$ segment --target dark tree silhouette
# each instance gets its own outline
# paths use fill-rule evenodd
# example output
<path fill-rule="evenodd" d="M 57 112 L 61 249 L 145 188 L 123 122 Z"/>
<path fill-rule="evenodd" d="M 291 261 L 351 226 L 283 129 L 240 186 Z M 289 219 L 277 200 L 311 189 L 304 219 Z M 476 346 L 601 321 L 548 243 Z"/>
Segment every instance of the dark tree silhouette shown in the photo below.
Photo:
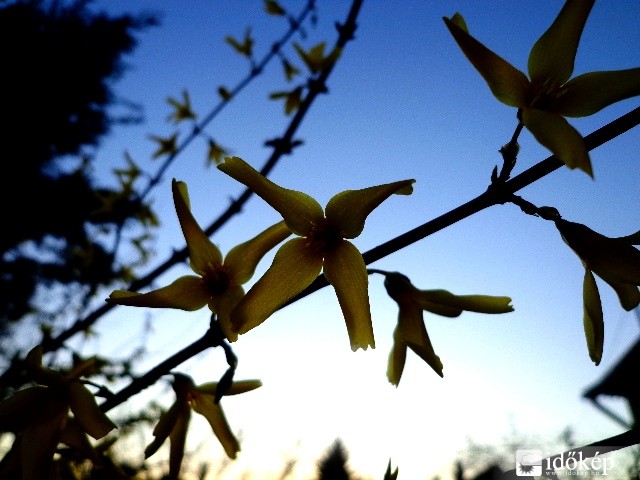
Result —
<path fill-rule="evenodd" d="M 112 252 L 98 241 L 90 226 L 121 226 L 129 217 L 148 222 L 153 214 L 136 196 L 132 189 L 97 189 L 90 175 L 92 151 L 114 124 L 141 120 L 139 111 L 132 103 L 118 100 L 113 91 L 113 84 L 125 71 L 124 57 L 136 47 L 135 33 L 157 22 L 152 16 L 126 16 L 112 17 L 90 11 L 86 0 L 64 1 L 26 0 L 0 3 L 0 57 L 3 73 L 0 77 L 0 91 L 3 114 L 0 123 L 1 160 L 3 165 L 2 186 L 0 190 L 3 229 L 0 244 L 0 336 L 11 322 L 20 319 L 33 310 L 32 301 L 38 285 L 50 286 L 59 284 L 95 287 L 110 282 L 124 273 L 112 269 Z M 125 104 L 125 116 L 116 117 L 110 113 L 117 104 Z"/>
<path fill-rule="evenodd" d="M 347 468 L 348 455 L 344 445 L 340 439 L 336 439 L 322 459 L 318 462 L 318 480 L 350 480 L 351 476 Z"/>

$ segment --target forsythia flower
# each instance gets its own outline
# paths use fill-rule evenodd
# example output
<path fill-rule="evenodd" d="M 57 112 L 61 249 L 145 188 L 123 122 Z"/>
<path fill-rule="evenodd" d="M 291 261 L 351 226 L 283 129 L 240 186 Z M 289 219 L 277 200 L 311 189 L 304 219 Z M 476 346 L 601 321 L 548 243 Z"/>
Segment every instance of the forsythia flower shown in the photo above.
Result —
<path fill-rule="evenodd" d="M 304 193 L 283 188 L 270 181 L 238 157 L 228 157 L 218 168 L 248 187 L 280 213 L 289 229 L 299 237 L 288 241 L 279 248 L 271 266 L 260 280 L 250 289 L 231 315 L 231 332 L 224 332 L 231 341 L 262 323 L 276 310 L 307 287 L 323 271 L 329 283 L 333 285 L 343 312 L 352 349 L 375 347 L 368 296 L 368 277 L 362 255 L 348 239 L 356 238 L 362 232 L 367 216 L 392 194 L 411 194 L 414 180 L 405 180 L 358 190 L 347 190 L 332 197 L 324 210 L 316 200 Z"/>
<path fill-rule="evenodd" d="M 548 149 L 571 169 L 578 168 L 593 176 L 590 159 L 582 137 L 563 117 L 581 117 L 591 115 L 616 102 L 640 94 L 640 68 L 616 71 L 604 71 L 587 73 L 570 79 L 573 72 L 576 52 L 585 23 L 595 0 L 567 0 L 552 25 L 537 41 L 530 52 L 528 63 L 528 77 L 471 36 L 462 17 L 458 13 L 450 19 L 444 18 L 446 25 L 463 52 L 485 80 L 496 98 L 507 105 L 520 108 L 522 116 L 521 121 L 540 143 Z"/>
<path fill-rule="evenodd" d="M 211 426 L 214 433 L 223 447 L 228 457 L 235 459 L 240 449 L 238 441 L 231 430 L 221 406 L 214 402 L 217 383 L 213 382 L 196 386 L 191 378 L 183 374 L 174 374 L 173 388 L 176 394 L 176 399 L 172 406 L 161 416 L 153 431 L 154 439 L 145 449 L 145 458 L 151 457 L 169 437 L 170 441 L 170 469 L 169 478 L 179 478 L 179 472 L 184 453 L 187 432 L 192 410 L 204 416 Z M 262 383 L 258 380 L 247 380 L 233 383 L 224 395 L 231 395 L 243 393 L 260 387 Z"/>
<path fill-rule="evenodd" d="M 397 386 L 400 381 L 406 358 L 407 347 L 411 349 L 427 363 L 439 376 L 443 377 L 443 365 L 433 348 L 424 323 L 423 310 L 439 315 L 449 317 L 457 317 L 464 311 L 495 314 L 512 312 L 513 308 L 510 304 L 512 298 L 480 295 L 468 295 L 458 296 L 444 290 L 419 290 L 410 281 L 408 277 L 397 272 L 387 272 L 370 269 L 370 273 L 379 273 L 385 275 L 384 284 L 388 294 L 399 306 L 398 322 L 394 332 L 394 343 L 390 354 L 387 375 L 389 382 Z"/>
<path fill-rule="evenodd" d="M 172 97 L 168 97 L 167 102 L 174 108 L 174 112 L 169 115 L 168 120 L 178 123 L 184 120 L 189 119 L 196 120 L 196 114 L 192 109 L 191 104 L 190 97 L 187 90 L 183 90 L 182 94 L 183 96 L 183 100 L 182 102 Z"/>
<path fill-rule="evenodd" d="M 42 366 L 42 347 L 38 346 L 31 350 L 26 358 L 27 371 L 37 385 L 20 390 L 0 404 L 0 431 L 15 432 L 17 436 L 11 452 L 18 451 L 20 460 L 19 468 L 22 473 L 21 480 L 40 480 L 48 477 L 55 451 L 59 442 L 88 451 L 91 449 L 86 434 L 96 439 L 101 439 L 117 426 L 99 409 L 92 393 L 78 380 L 92 365 L 92 360 L 87 360 L 66 375 Z M 3 477 L 6 472 L 0 470 Z M 74 417 L 69 417 L 70 411 Z"/>
<path fill-rule="evenodd" d="M 177 151 L 177 141 L 178 133 L 174 133 L 171 137 L 162 137 L 155 135 L 149 135 L 149 138 L 157 143 L 158 147 L 156 151 L 152 154 L 152 158 L 154 159 L 164 155 L 174 155 Z"/>
<path fill-rule="evenodd" d="M 283 222 L 277 223 L 253 238 L 233 248 L 223 260 L 221 252 L 209 239 L 194 218 L 189 208 L 187 185 L 174 179 L 172 183 L 173 198 L 177 214 L 188 248 L 191 268 L 198 275 L 189 275 L 181 277 L 168 286 L 144 294 L 122 290 L 112 292 L 107 302 L 131 306 L 161 308 L 171 308 L 194 311 L 208 305 L 212 312 L 217 314 L 223 330 L 229 330 L 228 324 L 230 312 L 244 295 L 244 290 L 241 286 L 251 278 L 258 263 L 266 253 L 292 233 Z"/>
<path fill-rule="evenodd" d="M 590 359 L 597 365 L 601 362 L 604 338 L 604 326 L 602 308 L 598 288 L 594 277 L 594 273 L 611 286 L 616 293 L 622 306 L 626 311 L 630 311 L 640 305 L 640 252 L 632 246 L 640 244 L 640 232 L 624 237 L 610 238 L 594 231 L 584 225 L 567 221 L 558 217 L 554 220 L 557 228 L 566 244 L 579 256 L 585 268 L 585 274 L 583 286 L 584 317 L 583 321 Z"/>

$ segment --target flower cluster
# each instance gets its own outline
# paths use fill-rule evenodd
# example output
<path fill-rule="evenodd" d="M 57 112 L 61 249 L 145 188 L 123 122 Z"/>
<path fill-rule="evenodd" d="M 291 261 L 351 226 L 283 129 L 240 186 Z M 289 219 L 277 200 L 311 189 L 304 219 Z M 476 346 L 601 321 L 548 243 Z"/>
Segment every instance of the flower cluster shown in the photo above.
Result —
<path fill-rule="evenodd" d="M 46 367 L 42 366 L 42 347 L 38 346 L 31 350 L 26 357 L 26 366 L 29 377 L 37 384 L 18 391 L 0 404 L 0 432 L 12 432 L 17 435 L 11 450 L 6 456 L 0 469 L 0 478 L 13 478 L 14 469 L 22 472 L 22 480 L 40 480 L 49 476 L 54 454 L 59 443 L 75 448 L 89 458 L 96 460 L 97 456 L 86 435 L 100 440 L 117 427 L 99 408 L 92 394 L 79 379 L 93 368 L 95 358 L 80 362 L 71 372 L 64 374 Z"/>

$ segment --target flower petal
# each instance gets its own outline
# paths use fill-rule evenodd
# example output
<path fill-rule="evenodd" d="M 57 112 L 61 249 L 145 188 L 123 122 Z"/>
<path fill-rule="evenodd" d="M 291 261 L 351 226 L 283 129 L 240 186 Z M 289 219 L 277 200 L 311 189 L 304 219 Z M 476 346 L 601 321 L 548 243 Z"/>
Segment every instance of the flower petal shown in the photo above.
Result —
<path fill-rule="evenodd" d="M 316 251 L 309 248 L 307 238 L 294 238 L 283 244 L 276 253 L 272 264 L 262 277 L 251 288 L 233 311 L 231 315 L 232 330 L 227 337 L 231 341 L 235 341 L 238 334 L 243 334 L 256 327 L 266 320 L 270 315 L 289 300 L 307 287 L 319 274 L 322 268 L 322 256 Z"/>
<path fill-rule="evenodd" d="M 421 290 L 418 299 L 418 303 L 424 309 L 433 313 L 439 312 L 433 312 L 432 308 L 441 306 L 450 307 L 460 312 L 467 311 L 491 314 L 495 314 L 512 312 L 513 308 L 510 304 L 512 298 L 481 295 L 455 295 L 445 290 Z"/>
<path fill-rule="evenodd" d="M 51 472 L 51 464 L 63 429 L 67 420 L 67 412 L 65 408 L 56 412 L 51 412 L 39 422 L 35 422 L 24 431 L 18 441 L 20 441 L 21 465 L 21 480 L 39 480 L 50 478 Z"/>
<path fill-rule="evenodd" d="M 356 351 L 359 347 L 365 350 L 370 346 L 375 349 L 375 344 L 370 309 L 368 291 L 368 276 L 362 255 L 354 245 L 344 240 L 337 243 L 335 247 L 325 254 L 324 265 L 324 276 L 335 289 L 345 320 L 352 350 Z"/>
<path fill-rule="evenodd" d="M 332 197 L 325 208 L 326 217 L 329 222 L 339 228 L 344 238 L 355 238 L 363 231 L 367 216 L 386 199 L 393 194 L 409 195 L 413 192 L 412 185 L 416 180 L 406 180 L 357 190 L 350 190 L 344 191 Z"/>
<path fill-rule="evenodd" d="M 632 310 L 640 305 L 640 291 L 638 286 L 632 284 L 624 283 L 607 283 L 612 287 L 616 293 L 622 306 L 627 312 Z"/>
<path fill-rule="evenodd" d="M 163 308 L 171 308 L 192 311 L 198 310 L 207 304 L 210 295 L 200 277 L 194 276 L 183 276 L 174 281 L 173 283 L 165 287 L 142 294 L 123 290 L 114 290 L 106 300 L 107 302 L 122 305 L 142 307 Z"/>
<path fill-rule="evenodd" d="M 499 101 L 513 107 L 523 107 L 526 102 L 526 93 L 529 81 L 524 73 L 514 67 L 474 38 L 468 33 L 461 22 L 456 20 L 456 15 L 453 19 L 443 18 L 444 22 L 459 46 L 465 55 L 487 83 L 493 94 Z"/>
<path fill-rule="evenodd" d="M 178 420 L 181 410 L 184 406 L 179 402 L 174 402 L 170 408 L 160 416 L 159 420 L 153 430 L 154 440 L 145 449 L 145 459 L 150 457 L 155 453 L 169 436 L 175 425 Z"/>
<path fill-rule="evenodd" d="M 319 203 L 307 194 L 297 191 L 283 188 L 270 181 L 239 157 L 226 157 L 224 162 L 217 166 L 217 168 L 246 186 L 259 196 L 280 213 L 289 228 L 298 235 L 305 236 L 310 233 L 314 225 L 321 223 L 324 217 L 323 210 Z"/>
<path fill-rule="evenodd" d="M 394 330 L 394 342 L 389 356 L 387 370 L 387 378 L 391 384 L 398 386 L 401 378 L 406 360 L 407 345 L 400 337 L 400 333 L 397 326 Z"/>
<path fill-rule="evenodd" d="M 96 402 L 94 395 L 82 384 L 75 382 L 70 382 L 68 387 L 69 389 L 69 397 L 70 407 L 76 420 L 82 427 L 85 432 L 95 439 L 100 439 L 107 435 L 110 431 L 118 427 L 101 411 Z"/>
<path fill-rule="evenodd" d="M 225 393 L 225 396 L 240 394 L 256 389 L 262 386 L 262 382 L 259 380 L 243 380 L 241 381 L 234 381 Z M 198 386 L 196 389 L 200 392 L 215 396 L 218 384 L 218 382 L 210 382 Z"/>
<path fill-rule="evenodd" d="M 169 466 L 169 478 L 174 479 L 180 478 L 180 472 L 185 450 L 186 438 L 191 416 L 191 411 L 189 405 L 181 403 L 178 415 L 169 436 L 170 443 Z"/>
<path fill-rule="evenodd" d="M 284 221 L 282 221 L 270 227 L 255 237 L 231 249 L 226 256 L 224 260 L 224 264 L 228 269 L 232 275 L 235 282 L 239 285 L 246 283 L 253 275 L 257 265 L 264 255 L 278 244 L 292 234 Z"/>
<path fill-rule="evenodd" d="M 90 460 L 96 464 L 100 464 L 101 460 L 96 450 L 91 443 L 87 435 L 82 427 L 74 418 L 67 419 L 67 421 L 64 429 L 61 434 L 59 441 L 72 449 L 85 458 Z"/>
<path fill-rule="evenodd" d="M 567 0 L 556 18 L 550 27 L 535 43 L 530 53 L 528 61 L 528 73 L 532 82 L 541 83 L 550 82 L 559 86 L 567 81 L 573 72 L 576 53 L 584 26 L 595 0 Z"/>
<path fill-rule="evenodd" d="M 559 160 L 563 162 L 571 169 L 579 168 L 593 177 L 593 173 L 589 156 L 585 146 L 583 137 L 559 114 L 528 108 L 522 111 L 523 122 L 539 143 L 549 149 Z"/>
<path fill-rule="evenodd" d="M 222 263 L 222 255 L 219 249 L 213 244 L 205 233 L 198 224 L 190 211 L 187 188 L 185 182 L 178 182 L 174 179 L 172 182 L 172 190 L 175 208 L 186 242 L 189 252 L 191 266 L 194 271 L 202 276 L 214 266 L 220 266 Z"/>
<path fill-rule="evenodd" d="M 416 304 L 409 299 L 401 299 L 398 303 L 400 310 L 398 320 L 398 326 L 399 336 L 406 344 L 413 351 L 418 355 L 441 377 L 443 377 L 443 366 L 440 358 L 436 355 L 428 335 L 423 319 L 422 311 Z"/>
<path fill-rule="evenodd" d="M 604 337 L 604 327 L 601 303 L 597 285 L 594 277 L 591 271 L 586 268 L 583 287 L 584 315 L 583 323 L 590 359 L 597 365 L 599 364 L 602 356 Z"/>
<path fill-rule="evenodd" d="M 235 459 L 240 450 L 240 446 L 227 421 L 220 404 L 215 404 L 214 400 L 214 396 L 195 391 L 194 395 L 193 410 L 202 415 L 206 418 L 211 426 L 214 433 L 222 445 L 229 458 Z"/>
<path fill-rule="evenodd" d="M 34 413 L 42 411 L 51 398 L 51 391 L 42 386 L 34 386 L 17 391 L 8 398 L 0 402 L 0 432 L 18 432 L 24 430 L 29 423 L 33 421 Z"/>
<path fill-rule="evenodd" d="M 562 89 L 562 93 L 554 103 L 554 111 L 564 116 L 573 117 L 589 116 L 616 102 L 632 97 L 640 95 L 640 68 L 626 70 L 593 72 L 584 74 L 571 79 Z"/>
<path fill-rule="evenodd" d="M 581 224 L 559 219 L 555 223 L 564 240 L 581 259 L 589 269 L 609 284 L 622 283 L 629 283 L 640 286 L 640 252 L 626 241 L 622 239 L 607 237 Z"/>
<path fill-rule="evenodd" d="M 209 309 L 216 314 L 220 323 L 220 326 L 226 337 L 228 331 L 233 337 L 230 317 L 233 310 L 246 294 L 242 286 L 228 287 L 222 295 L 213 295 L 209 302 Z"/>

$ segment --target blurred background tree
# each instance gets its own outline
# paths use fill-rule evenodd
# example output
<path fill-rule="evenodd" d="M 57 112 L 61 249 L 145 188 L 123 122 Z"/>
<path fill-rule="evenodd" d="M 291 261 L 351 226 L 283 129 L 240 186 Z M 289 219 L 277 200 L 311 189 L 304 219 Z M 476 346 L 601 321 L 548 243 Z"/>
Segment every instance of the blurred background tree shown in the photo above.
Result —
<path fill-rule="evenodd" d="M 63 1 L 29 0 L 14 2 L 3 2 L 0 6 L 0 40 L 3 46 L 0 60 L 5 74 L 0 77 L 3 112 L 0 128 L 4 174 L 0 191 L 4 227 L 0 242 L 0 338 L 0 353 L 9 358 L 13 346 L 6 341 L 11 325 L 35 312 L 53 319 L 55 314 L 85 294 L 128 274 L 121 269 L 113 269 L 113 234 L 128 222 L 147 228 L 154 226 L 154 213 L 137 196 L 132 186 L 140 172 L 131 160 L 127 169 L 116 172 L 116 187 L 99 187 L 92 177 L 93 154 L 100 141 L 114 126 L 142 122 L 141 107 L 114 94 L 113 86 L 126 70 L 125 56 L 133 51 L 137 43 L 136 35 L 144 29 L 157 24 L 157 19 L 149 15 L 111 17 L 90 11 L 87 0 Z M 35 303 L 38 295 L 54 291 L 57 301 Z"/>

